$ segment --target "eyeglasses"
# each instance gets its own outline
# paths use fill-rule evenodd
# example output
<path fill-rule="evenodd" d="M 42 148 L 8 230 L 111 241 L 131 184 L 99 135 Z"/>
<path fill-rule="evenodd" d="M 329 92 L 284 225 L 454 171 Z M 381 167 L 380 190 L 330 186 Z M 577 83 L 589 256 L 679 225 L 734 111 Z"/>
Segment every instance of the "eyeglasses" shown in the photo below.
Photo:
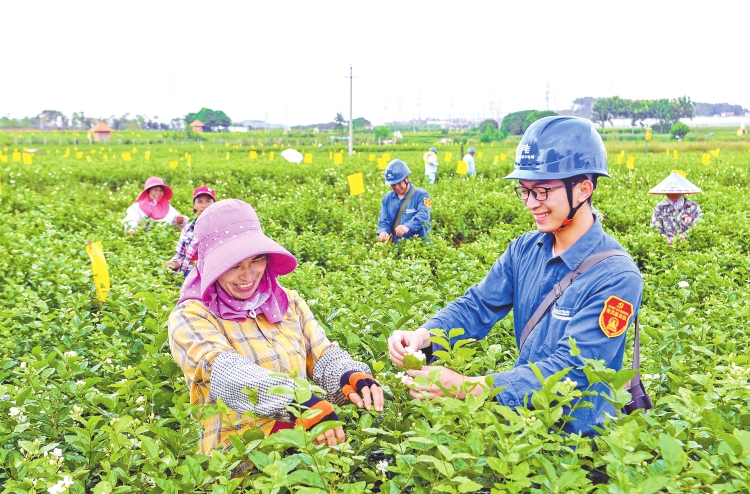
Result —
<path fill-rule="evenodd" d="M 545 201 L 548 197 L 549 191 L 565 187 L 565 184 L 551 187 L 535 187 L 531 189 L 525 187 L 520 185 L 515 187 L 515 192 L 519 199 L 524 200 L 528 200 L 530 194 L 533 196 L 535 200 L 541 201 Z"/>

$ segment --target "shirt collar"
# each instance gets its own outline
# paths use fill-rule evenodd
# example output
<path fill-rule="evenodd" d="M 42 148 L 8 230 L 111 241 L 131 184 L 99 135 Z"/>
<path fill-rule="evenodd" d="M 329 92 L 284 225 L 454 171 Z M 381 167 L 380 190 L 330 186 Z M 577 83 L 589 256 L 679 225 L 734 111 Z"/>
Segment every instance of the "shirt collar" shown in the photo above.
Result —
<path fill-rule="evenodd" d="M 682 208 L 685 202 L 685 196 L 681 195 L 679 199 L 675 201 L 670 201 L 670 202 L 672 206 L 675 210 L 678 210 Z"/>
<path fill-rule="evenodd" d="M 594 223 L 588 231 L 569 248 L 559 256 L 570 270 L 578 268 L 583 261 L 592 253 L 597 246 L 601 244 L 605 234 L 598 218 L 594 218 Z M 553 233 L 548 233 L 545 240 L 548 245 L 549 252 L 551 254 L 554 237 Z"/>

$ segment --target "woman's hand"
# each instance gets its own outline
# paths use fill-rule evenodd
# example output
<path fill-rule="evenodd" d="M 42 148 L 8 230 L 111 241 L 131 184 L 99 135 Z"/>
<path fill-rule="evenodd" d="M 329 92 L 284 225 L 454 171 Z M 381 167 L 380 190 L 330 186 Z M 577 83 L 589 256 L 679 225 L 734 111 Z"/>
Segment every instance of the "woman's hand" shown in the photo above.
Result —
<path fill-rule="evenodd" d="M 426 347 L 429 345 L 430 332 L 424 328 L 420 328 L 414 331 L 409 331 L 397 330 L 387 339 L 390 358 L 398 367 L 403 367 L 403 360 L 404 356 Z"/>
<path fill-rule="evenodd" d="M 409 228 L 407 226 L 403 225 L 399 225 L 395 228 L 395 232 L 396 236 L 401 237 L 405 234 L 409 232 Z"/>
<path fill-rule="evenodd" d="M 341 377 L 342 392 L 349 400 L 360 408 L 364 408 L 368 410 L 374 405 L 375 411 L 380 412 L 383 410 L 384 400 L 383 390 L 377 381 L 370 375 L 359 372 L 349 371 Z"/>
<path fill-rule="evenodd" d="M 380 242 L 384 242 L 388 241 L 388 240 L 390 236 L 391 235 L 386 232 L 382 232 L 378 235 L 378 239 Z"/>
<path fill-rule="evenodd" d="M 461 399 L 465 399 L 466 395 L 465 391 L 461 389 L 464 382 L 478 383 L 472 387 L 469 388 L 469 392 L 476 396 L 482 393 L 483 389 L 479 383 L 484 382 L 485 376 L 473 377 L 468 377 L 441 366 L 424 366 L 419 370 L 408 370 L 407 372 L 411 379 L 420 376 L 429 379 L 429 372 L 439 368 L 439 382 L 442 387 L 451 392 L 456 388 L 454 398 Z M 431 384 L 427 386 L 416 385 L 408 378 L 404 378 L 408 380 L 404 383 L 410 386 L 410 394 L 415 398 L 421 401 L 446 396 L 442 389 L 436 385 Z"/>

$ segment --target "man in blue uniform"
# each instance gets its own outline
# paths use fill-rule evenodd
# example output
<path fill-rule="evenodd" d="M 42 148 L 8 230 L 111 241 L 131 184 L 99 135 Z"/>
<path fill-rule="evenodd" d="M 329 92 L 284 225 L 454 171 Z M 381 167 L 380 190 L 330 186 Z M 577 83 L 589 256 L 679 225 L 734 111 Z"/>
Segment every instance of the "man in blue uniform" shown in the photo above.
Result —
<path fill-rule="evenodd" d="M 395 242 L 414 236 L 426 237 L 430 226 L 430 210 L 432 205 L 428 192 L 415 186 L 409 182 L 410 169 L 402 160 L 396 159 L 388 164 L 384 174 L 387 185 L 391 186 L 392 190 L 383 197 L 378 224 L 378 240 L 382 242 L 390 241 Z"/>
<path fill-rule="evenodd" d="M 471 287 L 462 297 L 444 308 L 415 331 L 395 331 L 388 339 L 390 356 L 396 365 L 403 365 L 403 356 L 418 349 L 431 352 L 428 329 L 465 328 L 464 338 L 483 339 L 497 322 L 513 310 L 516 341 L 519 345 L 523 327 L 554 286 L 593 253 L 610 249 L 623 250 L 619 243 L 605 233 L 591 209 L 590 201 L 598 176 L 608 176 L 605 148 L 598 133 L 588 121 L 571 117 L 546 117 L 528 127 L 517 149 L 514 171 L 505 178 L 519 180 L 516 192 L 534 218 L 538 231 L 529 232 L 512 241 L 505 252 L 494 264 L 485 279 Z M 582 358 L 603 360 L 609 368 L 621 370 L 628 326 L 633 322 L 641 303 L 642 279 L 637 267 L 629 257 L 617 256 L 605 259 L 580 275 L 562 294 L 548 313 L 540 319 L 520 350 L 518 360 L 512 370 L 493 374 L 494 386 L 504 388 L 497 396 L 499 403 L 514 408 L 530 402 L 531 394 L 542 387 L 528 363 L 533 363 L 545 378 L 566 368 L 572 368 L 567 375 L 578 389 L 606 392 L 606 387 L 601 383 L 590 386 L 582 369 Z M 575 420 L 564 423 L 564 430 L 585 435 L 596 434 L 592 426 L 601 426 L 607 414 L 615 415 L 614 407 L 602 395 L 586 397 L 593 407 L 580 407 L 571 414 Z M 465 376 L 441 367 L 440 380 L 446 389 L 460 388 L 463 382 L 484 382 L 485 377 Z M 443 396 L 437 387 L 417 387 L 410 392 L 416 398 Z M 407 371 L 411 377 L 424 376 L 435 367 Z M 580 356 L 571 355 L 569 337 L 575 339 Z M 482 388 L 475 386 L 471 392 L 478 395 Z"/>

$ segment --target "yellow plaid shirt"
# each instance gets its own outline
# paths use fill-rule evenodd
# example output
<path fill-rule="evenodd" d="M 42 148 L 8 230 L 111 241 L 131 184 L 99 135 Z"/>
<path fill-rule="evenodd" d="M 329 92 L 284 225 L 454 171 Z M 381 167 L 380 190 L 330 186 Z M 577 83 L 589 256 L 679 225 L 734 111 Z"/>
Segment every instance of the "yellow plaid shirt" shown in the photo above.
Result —
<path fill-rule="evenodd" d="M 172 355 L 183 371 L 193 404 L 206 404 L 216 402 L 212 395 L 212 372 L 217 356 L 226 352 L 243 356 L 269 372 L 289 373 L 295 370 L 300 377 L 311 378 L 316 365 L 326 352 L 338 345 L 328 340 L 324 331 L 318 324 L 306 303 L 296 291 L 284 289 L 289 298 L 289 309 L 280 323 L 272 324 L 260 312 L 255 319 L 249 318 L 241 322 L 220 319 L 198 300 L 185 301 L 174 309 L 169 318 L 169 338 Z M 207 455 L 212 449 L 228 446 L 230 434 L 239 434 L 256 427 L 261 428 L 265 434 L 269 434 L 275 422 L 273 418 L 258 418 L 253 420 L 236 413 L 218 415 L 201 421 L 203 427 L 199 451 Z M 250 379 L 243 388 L 255 389 L 268 387 L 268 383 L 257 382 L 265 379 Z M 337 397 L 327 397 L 328 401 L 340 402 L 343 396 L 339 388 Z M 363 366 L 369 371 L 366 365 L 352 361 L 342 364 L 349 367 Z M 337 382 L 341 373 L 328 379 L 328 383 Z M 282 414 L 287 413 L 282 410 L 276 410 Z"/>

